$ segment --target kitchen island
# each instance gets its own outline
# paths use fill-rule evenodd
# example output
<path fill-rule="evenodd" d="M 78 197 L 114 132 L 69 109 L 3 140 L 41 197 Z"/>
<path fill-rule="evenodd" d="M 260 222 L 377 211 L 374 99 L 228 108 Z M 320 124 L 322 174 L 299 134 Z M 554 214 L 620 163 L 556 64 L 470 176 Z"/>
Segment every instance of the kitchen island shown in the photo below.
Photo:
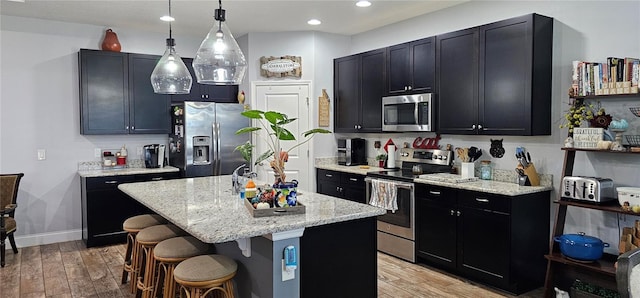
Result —
<path fill-rule="evenodd" d="M 231 194 L 231 175 L 121 184 L 117 187 L 125 193 L 203 242 L 215 244 L 217 253 L 227 255 L 238 262 L 238 273 L 235 278 L 239 297 L 377 297 L 377 272 L 375 216 L 386 213 L 383 209 L 299 189 L 298 200 L 307 207 L 305 214 L 293 215 L 281 215 L 253 218 L 238 195 Z M 283 249 L 291 244 L 296 248 L 299 268 L 292 273 L 282 270 Z"/>

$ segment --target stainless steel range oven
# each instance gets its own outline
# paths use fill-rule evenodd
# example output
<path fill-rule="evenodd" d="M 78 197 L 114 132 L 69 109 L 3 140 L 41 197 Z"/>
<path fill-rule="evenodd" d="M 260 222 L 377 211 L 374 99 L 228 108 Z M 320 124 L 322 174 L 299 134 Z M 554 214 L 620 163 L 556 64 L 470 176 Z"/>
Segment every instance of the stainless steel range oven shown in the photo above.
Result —
<path fill-rule="evenodd" d="M 370 172 L 365 179 L 367 184 L 366 191 L 366 196 L 369 201 L 371 197 L 373 180 L 395 184 L 397 189 L 396 198 L 398 209 L 394 212 L 388 210 L 386 214 L 377 217 L 377 244 L 378 250 L 411 262 L 415 262 L 415 187 L 412 180 L 421 174 L 425 174 L 451 171 L 452 157 L 452 152 L 443 150 L 402 148 L 398 159 L 401 163 L 401 168 L 377 172 Z"/>

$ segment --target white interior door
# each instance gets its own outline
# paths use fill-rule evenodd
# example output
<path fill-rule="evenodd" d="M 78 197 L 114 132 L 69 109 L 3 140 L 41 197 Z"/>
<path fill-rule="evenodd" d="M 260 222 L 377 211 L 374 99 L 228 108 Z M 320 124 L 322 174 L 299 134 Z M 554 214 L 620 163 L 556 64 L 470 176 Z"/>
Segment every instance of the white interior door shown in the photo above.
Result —
<path fill-rule="evenodd" d="M 290 118 L 297 118 L 297 120 L 284 126 L 296 137 L 296 141 L 281 141 L 281 146 L 283 150 L 288 150 L 298 143 L 305 140 L 301 134 L 310 129 L 310 121 L 308 101 L 309 101 L 310 83 L 306 82 L 253 82 L 253 90 L 254 98 L 252 101 L 256 109 L 264 111 L 275 111 L 285 114 Z M 310 162 L 309 151 L 310 141 L 298 147 L 289 152 L 289 158 L 285 165 L 286 181 L 298 180 L 302 189 L 312 189 L 311 172 L 312 167 Z M 274 172 L 270 167 L 268 162 L 264 162 L 263 165 L 256 168 L 259 180 L 271 183 L 274 181 Z M 254 158 L 258 156 L 269 149 L 267 144 L 265 143 L 266 133 L 263 130 L 255 140 L 256 149 L 254 153 Z"/>

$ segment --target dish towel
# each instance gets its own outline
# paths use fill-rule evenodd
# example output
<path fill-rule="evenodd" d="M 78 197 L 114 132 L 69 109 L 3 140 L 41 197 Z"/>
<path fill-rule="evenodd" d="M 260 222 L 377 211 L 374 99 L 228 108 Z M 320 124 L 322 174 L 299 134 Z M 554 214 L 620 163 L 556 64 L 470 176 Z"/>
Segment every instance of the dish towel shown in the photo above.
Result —
<path fill-rule="evenodd" d="M 389 181 L 383 181 L 374 179 L 371 181 L 372 185 L 371 197 L 369 203 L 370 205 L 386 209 L 394 212 L 398 209 L 397 200 L 397 186 L 395 182 Z"/>

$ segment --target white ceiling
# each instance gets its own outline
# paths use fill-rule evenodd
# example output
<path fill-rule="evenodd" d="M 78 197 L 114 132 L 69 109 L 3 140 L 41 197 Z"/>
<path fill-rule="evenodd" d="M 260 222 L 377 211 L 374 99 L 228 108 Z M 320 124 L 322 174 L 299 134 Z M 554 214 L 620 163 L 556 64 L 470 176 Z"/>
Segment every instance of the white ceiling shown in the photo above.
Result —
<path fill-rule="evenodd" d="M 365 8 L 355 7 L 356 0 L 322 0 L 318 1 L 304 0 L 275 1 L 257 0 L 222 0 L 222 7 L 226 10 L 227 24 L 236 37 L 252 32 L 318 31 L 338 34 L 353 35 L 465 2 L 470 0 L 447 1 L 415 0 L 411 1 L 391 0 L 371 0 L 372 6 Z M 168 32 L 168 24 L 159 20 L 160 16 L 168 14 L 168 0 L 150 0 L 146 1 L 130 0 L 108 1 L 86 0 L 82 1 L 36 0 L 0 0 L 0 15 L 26 17 L 102 26 L 123 29 L 128 28 L 156 32 Z M 214 9 L 218 7 L 218 0 L 197 1 L 187 0 L 171 0 L 172 14 L 175 20 L 172 25 L 174 36 L 187 35 L 198 37 L 205 36 L 212 26 Z M 312 17 L 324 22 L 318 26 L 311 26 L 306 23 Z"/>

